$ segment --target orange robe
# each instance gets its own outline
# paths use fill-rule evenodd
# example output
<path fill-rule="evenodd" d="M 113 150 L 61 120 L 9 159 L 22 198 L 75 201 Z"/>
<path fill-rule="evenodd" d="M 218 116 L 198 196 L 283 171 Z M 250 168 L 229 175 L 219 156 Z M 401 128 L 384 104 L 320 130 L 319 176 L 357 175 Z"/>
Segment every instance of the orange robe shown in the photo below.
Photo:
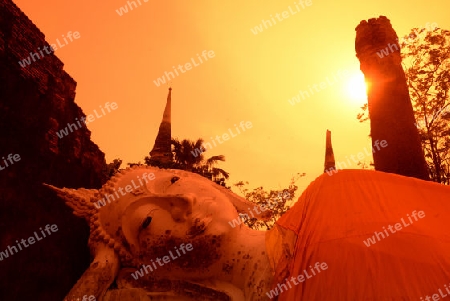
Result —
<path fill-rule="evenodd" d="M 361 170 L 339 170 L 335 175 L 324 174 L 311 183 L 290 211 L 278 220 L 274 229 L 267 235 L 267 249 L 275 274 L 271 300 L 287 301 L 302 300 L 340 300 L 347 301 L 378 300 L 450 300 L 450 187 L 435 183 L 382 172 Z M 327 269 L 321 268 L 321 263 L 326 263 Z M 277 288 L 278 297 L 274 296 Z"/>

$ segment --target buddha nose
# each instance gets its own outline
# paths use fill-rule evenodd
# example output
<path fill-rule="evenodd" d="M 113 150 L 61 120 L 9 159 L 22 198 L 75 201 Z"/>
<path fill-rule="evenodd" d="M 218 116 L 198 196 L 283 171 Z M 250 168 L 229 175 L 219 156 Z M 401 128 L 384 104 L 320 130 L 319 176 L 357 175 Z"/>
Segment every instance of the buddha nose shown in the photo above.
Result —
<path fill-rule="evenodd" d="M 170 208 L 170 212 L 174 221 L 179 222 L 184 222 L 189 219 L 192 214 L 193 205 L 195 204 L 196 200 L 194 194 L 182 194 L 184 195 L 179 195 L 171 197 L 168 197 Z"/>

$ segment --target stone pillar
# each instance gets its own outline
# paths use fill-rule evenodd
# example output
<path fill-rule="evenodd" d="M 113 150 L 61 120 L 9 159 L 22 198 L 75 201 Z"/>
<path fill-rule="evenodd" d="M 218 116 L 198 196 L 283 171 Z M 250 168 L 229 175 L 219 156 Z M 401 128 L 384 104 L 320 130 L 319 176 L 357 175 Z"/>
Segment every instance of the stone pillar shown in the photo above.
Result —
<path fill-rule="evenodd" d="M 355 45 L 356 55 L 360 62 L 360 68 L 369 84 L 368 99 L 368 106 L 371 125 L 371 132 L 374 162 L 376 170 L 422 179 L 429 180 L 428 170 L 417 129 L 415 125 L 415 119 L 407 85 L 405 74 L 401 64 L 400 47 L 398 43 L 398 38 L 389 20 L 384 15 L 380 17 L 362 21 L 356 28 L 356 38 Z M 380 149 L 379 142 L 386 139 L 388 146 Z"/>

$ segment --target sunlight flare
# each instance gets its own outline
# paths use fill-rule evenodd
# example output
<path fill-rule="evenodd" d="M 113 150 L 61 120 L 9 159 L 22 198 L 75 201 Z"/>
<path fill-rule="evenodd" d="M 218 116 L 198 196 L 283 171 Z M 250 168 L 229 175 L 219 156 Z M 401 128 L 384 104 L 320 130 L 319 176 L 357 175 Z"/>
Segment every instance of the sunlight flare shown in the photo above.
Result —
<path fill-rule="evenodd" d="M 360 104 L 363 103 L 367 102 L 367 96 L 368 84 L 365 80 L 364 75 L 360 72 L 353 74 L 349 79 L 348 79 L 346 87 L 346 94 L 348 99 L 349 99 L 354 103 Z"/>

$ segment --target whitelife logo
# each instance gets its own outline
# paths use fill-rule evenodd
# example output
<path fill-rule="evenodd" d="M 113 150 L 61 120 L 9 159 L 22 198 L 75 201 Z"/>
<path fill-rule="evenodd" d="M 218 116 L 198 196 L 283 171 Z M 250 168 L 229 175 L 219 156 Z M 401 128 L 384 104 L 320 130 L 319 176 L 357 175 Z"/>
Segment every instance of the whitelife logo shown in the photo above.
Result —
<path fill-rule="evenodd" d="M 204 145 L 203 143 L 204 147 L 203 149 L 196 148 L 192 151 L 191 152 L 194 157 L 196 157 L 200 155 L 207 150 L 207 145 L 210 150 L 213 148 L 210 142 L 205 142 Z M 215 141 L 214 140 L 214 139 L 218 141 L 221 144 L 225 141 L 229 141 L 230 137 L 227 133 L 223 133 L 221 137 L 224 141 L 220 140 L 220 136 L 218 135 L 217 134 L 215 138 L 211 137 L 210 137 L 215 147 L 217 146 Z M 239 125 L 244 133 L 246 129 L 249 129 L 253 127 L 252 122 L 249 121 L 245 122 L 245 126 L 243 121 L 241 121 Z M 235 123 L 234 125 L 237 132 L 237 133 L 238 134 L 234 135 L 230 127 L 228 130 L 229 134 L 230 132 L 231 138 L 235 137 L 241 133 L 238 127 Z"/>
<path fill-rule="evenodd" d="M 128 13 L 128 7 L 130 8 L 130 12 L 131 11 L 135 8 L 138 8 L 136 1 L 139 3 L 139 6 L 142 6 L 141 0 L 137 0 L 135 1 L 127 1 L 127 5 L 123 6 L 116 10 L 117 14 L 120 16 L 124 15 L 124 14 Z M 142 0 L 145 3 L 150 1 L 148 0 Z M 134 5 L 134 8 L 133 7 L 132 5 Z"/>
<path fill-rule="evenodd" d="M 423 301 L 439 301 L 441 299 L 440 297 L 444 298 L 448 296 L 447 294 L 443 293 L 442 289 L 438 288 L 439 295 L 436 293 L 431 296 L 427 295 L 424 300 L 423 297 L 420 297 L 420 300 Z M 450 291 L 449 286 L 448 288 L 446 284 L 444 284 L 445 289 L 450 295 Z"/>
<path fill-rule="evenodd" d="M 315 268 L 319 274 L 322 270 L 324 270 L 328 269 L 327 263 L 323 262 L 323 263 L 316 262 L 314 266 L 314 269 L 311 265 L 310 267 L 310 273 L 313 275 L 309 275 L 307 271 L 303 269 L 303 274 L 301 274 L 296 277 L 291 277 L 291 279 L 286 278 L 286 284 L 279 284 L 277 286 L 275 289 L 270 291 L 271 292 L 266 292 L 267 296 L 271 299 L 272 299 L 280 294 L 284 291 L 288 290 L 287 284 L 290 288 L 292 288 L 291 283 L 291 281 L 296 285 L 303 282 L 308 279 L 313 278 L 311 277 L 316 276 L 316 274 L 314 270 Z"/>
<path fill-rule="evenodd" d="M 336 169 L 332 168 L 330 168 L 324 171 L 329 175 L 331 177 L 334 173 L 338 173 L 338 170 L 342 170 L 343 168 L 347 168 L 351 166 L 352 164 L 348 156 L 346 156 L 348 165 L 344 161 L 340 162 L 340 161 L 336 162 Z M 378 151 L 380 151 L 380 144 L 383 148 L 388 146 L 388 144 L 386 140 L 382 140 L 380 143 L 377 139 L 374 144 Z M 363 152 L 359 152 L 356 157 L 360 160 L 361 160 L 365 158 L 365 156 Z M 354 163 L 355 163 L 359 162 L 355 159 L 355 155 L 351 154 L 353 155 L 350 156 Z M 364 150 L 367 156 L 371 155 L 365 147 Z M 373 147 L 372 150 L 372 154 L 376 152 L 376 151 Z"/>
<path fill-rule="evenodd" d="M 396 39 L 400 45 L 405 44 L 409 44 L 413 42 L 417 39 L 427 34 L 427 31 L 432 31 L 439 26 L 436 22 L 430 24 L 430 22 L 427 22 L 425 27 L 423 27 L 427 29 L 421 33 L 416 29 L 412 30 L 414 31 L 414 37 L 409 36 L 408 39 L 404 38 L 398 39 L 399 38 Z M 393 44 L 389 43 L 386 48 L 382 49 L 377 54 L 379 58 L 383 58 L 389 55 L 395 51 L 400 51 L 399 46 L 398 48 L 397 43 Z"/>
<path fill-rule="evenodd" d="M 15 246 L 8 246 L 6 250 L 0 252 L 0 261 L 4 260 L 2 259 L 4 258 L 8 258 L 11 254 L 11 256 L 17 253 L 21 250 L 22 250 L 22 246 L 24 247 L 28 247 L 28 246 L 33 244 L 37 241 L 39 241 L 46 237 L 46 235 L 44 231 L 41 226 L 41 228 L 39 228 L 41 233 L 43 237 L 40 237 L 38 233 L 35 230 L 34 235 L 34 236 L 35 237 L 31 236 L 26 240 L 22 238 L 20 242 L 16 240 L 17 245 Z M 58 228 L 56 224 L 51 225 L 51 227 L 48 223 L 45 227 L 45 231 L 50 235 L 58 231 Z M 30 245 L 27 245 L 27 241 L 28 243 Z M 19 250 L 17 250 L 18 246 Z"/>
<path fill-rule="evenodd" d="M 362 242 L 368 247 L 375 244 L 377 242 L 376 238 L 379 241 L 389 236 L 389 233 L 385 227 L 383 227 L 386 237 L 384 236 L 383 232 L 374 232 L 374 235 L 366 240 Z M 398 231 L 402 230 L 402 226 L 407 227 L 413 223 L 413 221 L 408 213 L 407 216 L 410 222 L 410 224 L 406 223 L 404 219 L 402 217 L 401 220 L 402 224 L 398 223 L 397 222 L 394 226 L 390 225 L 388 227 L 389 230 L 392 234 L 397 232 Z M 420 218 L 426 217 L 424 211 L 415 212 L 417 211 L 415 210 L 410 214 L 414 217 L 415 221 L 418 221 L 417 216 Z M 395 227 L 395 230 L 392 229 Z M 380 240 L 380 236 L 382 237 Z"/>
<path fill-rule="evenodd" d="M 294 2 L 296 10 L 293 10 L 291 6 L 288 7 L 289 10 L 286 10 L 281 13 L 276 13 L 275 16 L 279 22 L 282 21 L 290 16 L 294 15 L 298 13 L 303 9 L 312 5 L 312 0 L 307 0 L 305 1 L 301 0 L 297 2 Z M 251 29 L 251 32 L 255 35 L 259 33 L 263 32 L 264 29 L 268 29 L 270 25 L 270 27 L 271 27 L 277 23 L 273 15 L 270 15 L 272 22 L 269 20 L 265 20 L 263 19 L 261 24 Z M 281 16 L 283 18 L 280 18 L 280 14 Z M 300 4 L 301 8 L 299 6 Z"/>
<path fill-rule="evenodd" d="M 6 160 L 5 157 L 2 157 L 2 159 L 4 163 L 4 167 L 3 168 L 1 162 L 0 164 L 0 171 L 5 169 L 9 166 L 14 164 L 15 162 L 19 162 L 21 159 L 19 154 L 9 154 Z M 7 160 L 11 163 L 9 165 L 7 161 Z"/>
<path fill-rule="evenodd" d="M 125 188 L 119 186 L 118 191 L 120 192 L 121 196 L 125 196 L 127 192 L 128 193 L 143 186 L 148 183 L 149 180 L 153 180 L 156 178 L 155 177 L 154 173 L 144 173 L 141 180 L 140 176 L 137 177 L 140 185 L 136 185 L 133 178 L 132 182 L 131 180 L 133 187 L 130 185 L 126 185 Z M 110 194 L 108 195 L 104 194 L 104 198 L 103 198 L 97 202 L 94 202 L 94 206 L 98 209 L 100 210 L 101 206 L 106 206 L 106 201 L 108 201 L 108 204 L 114 201 L 120 197 L 116 190 L 114 190 L 114 194 Z M 145 181 L 145 184 L 142 181 L 142 179 Z M 126 193 L 123 192 L 124 188 L 126 192 Z"/>
<path fill-rule="evenodd" d="M 427 122 L 428 120 L 428 124 L 439 117 L 439 116 L 443 118 L 448 118 L 448 116 L 450 113 L 450 106 L 448 106 L 441 111 L 437 111 L 433 114 L 428 114 L 426 117 Z M 416 129 L 421 129 L 426 127 L 425 118 L 424 116 L 424 118 L 413 124 L 418 128 Z"/>
<path fill-rule="evenodd" d="M 166 78 L 168 82 L 170 79 L 174 79 L 175 77 L 174 73 L 170 71 L 168 72 L 166 71 L 163 75 L 163 76 L 153 81 L 158 88 L 162 84 L 166 84 Z M 176 76 L 180 75 L 177 70 L 178 69 L 181 73 L 185 73 L 193 68 L 190 62 L 188 62 L 184 64 L 185 71 L 183 68 L 183 65 L 179 64 L 178 67 L 172 66 L 174 72 L 175 72 Z M 202 53 L 202 57 L 204 58 L 205 62 L 208 61 L 208 57 L 214 59 L 215 55 L 214 51 L 210 50 L 207 52 L 205 49 Z M 200 63 L 196 64 L 195 58 L 191 58 L 191 61 L 194 67 L 199 66 L 203 63 L 203 61 L 199 54 L 197 52 L 197 57 Z"/>
<path fill-rule="evenodd" d="M 300 90 L 297 96 L 295 96 L 287 101 L 292 105 L 295 105 L 295 103 L 299 103 L 302 100 L 304 100 L 315 94 L 315 92 L 319 92 L 336 83 L 348 77 L 349 75 L 349 71 L 344 69 L 345 70 L 339 70 L 333 75 L 332 76 L 332 80 L 330 80 L 329 76 L 326 77 L 326 81 L 323 81 L 318 84 L 311 85 L 308 86 L 308 90 L 304 91 Z"/>
<path fill-rule="evenodd" d="M 148 265 L 142 265 L 142 268 L 133 273 L 131 273 L 131 276 L 136 280 L 139 278 L 144 276 L 144 270 L 146 275 L 147 273 L 148 275 L 148 269 L 152 272 L 158 268 L 152 258 L 151 263 L 154 266 Z M 174 260 L 181 256 L 180 252 L 176 246 L 175 250 L 178 255 L 179 256 L 174 256 L 172 252 L 173 251 L 169 251 L 169 255 L 164 256 L 161 260 L 161 258 L 157 258 L 156 261 L 161 268 L 163 266 L 171 261 L 171 259 Z M 186 254 L 186 251 L 192 251 L 193 247 L 191 243 L 186 244 L 186 246 L 183 242 L 179 247 L 179 248 L 183 254 Z M 162 259 L 163 263 L 160 263 Z"/>
<path fill-rule="evenodd" d="M 87 125 L 88 123 L 92 122 L 97 119 L 94 117 L 100 118 L 106 115 L 104 109 L 100 104 L 101 111 L 103 115 L 99 115 L 96 110 L 94 110 L 95 116 L 91 114 L 86 117 L 81 117 L 79 121 L 78 118 L 75 118 L 75 122 L 79 125 L 78 126 L 74 123 L 67 123 L 67 126 L 63 129 L 62 129 L 58 132 L 56 132 L 57 136 L 61 139 L 64 137 L 69 135 L 69 129 L 71 133 L 83 127 L 83 125 Z M 107 112 L 108 113 L 110 113 L 112 108 L 112 110 L 116 110 L 118 107 L 117 103 L 113 102 L 111 104 L 108 102 L 104 105 Z M 80 125 L 80 121 L 82 122 Z"/>
<path fill-rule="evenodd" d="M 27 58 L 22 60 L 18 62 L 21 67 L 23 68 L 29 65 L 31 65 L 32 61 L 36 63 L 36 60 L 44 58 L 45 54 L 43 52 L 44 50 L 47 55 L 53 54 L 52 53 L 57 50 L 57 48 L 56 44 L 51 44 L 50 48 L 49 46 L 44 46 L 42 50 L 39 46 L 37 52 L 30 52 L 30 54 Z M 75 31 L 72 35 L 72 31 L 67 32 L 67 37 L 72 43 L 74 39 L 79 39 L 81 34 L 77 31 Z M 59 47 L 61 48 L 69 44 L 65 36 L 66 35 L 62 35 L 65 44 L 60 44 L 59 38 L 55 41 L 57 42 Z"/>
<path fill-rule="evenodd" d="M 276 197 L 274 202 L 273 203 L 270 199 L 266 199 L 266 204 L 259 205 L 259 210 L 260 208 L 261 212 L 258 210 L 258 206 L 253 207 L 253 211 L 249 208 L 248 207 L 248 212 L 250 212 L 251 216 L 251 218 L 255 218 L 255 217 L 253 213 L 254 210 L 254 213 L 258 215 L 264 212 L 269 209 L 271 210 L 275 207 L 278 202 L 286 200 L 290 197 L 290 193 L 286 191 L 282 192 L 284 193 L 279 192 L 277 197 Z M 250 219 L 250 216 L 247 214 L 239 214 L 239 217 L 233 220 L 228 222 L 232 228 L 236 228 L 235 227 L 240 225 L 244 222 Z"/>

